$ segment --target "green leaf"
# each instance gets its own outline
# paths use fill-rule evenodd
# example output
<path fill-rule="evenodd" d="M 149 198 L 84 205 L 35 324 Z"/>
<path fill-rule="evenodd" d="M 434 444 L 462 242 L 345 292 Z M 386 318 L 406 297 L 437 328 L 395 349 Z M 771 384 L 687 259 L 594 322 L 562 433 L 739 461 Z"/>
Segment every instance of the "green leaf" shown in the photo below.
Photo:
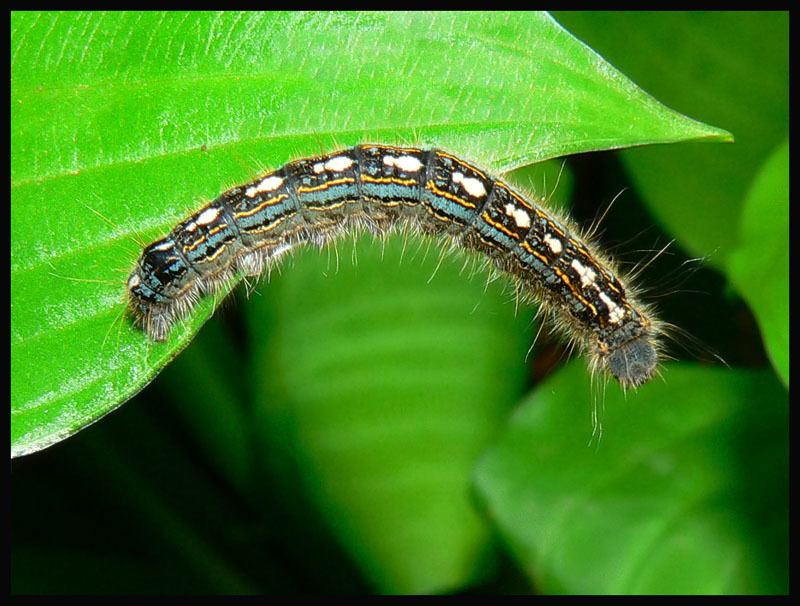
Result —
<path fill-rule="evenodd" d="M 361 242 L 356 250 L 351 242 L 338 246 L 339 270 L 335 255 L 303 250 L 293 261 L 291 269 L 270 283 L 270 297 L 253 297 L 245 312 L 253 349 L 245 372 L 252 373 L 263 444 L 270 445 L 269 464 L 283 471 L 278 484 L 300 483 L 302 494 L 313 503 L 333 533 L 374 585 L 384 592 L 415 593 L 448 590 L 479 581 L 492 571 L 488 527 L 472 506 L 470 488 L 473 464 L 525 387 L 525 355 L 533 336 L 530 311 L 517 315 L 502 284 L 467 278 L 463 260 L 451 255 L 443 259 L 437 246 L 407 251 L 402 240 L 385 244 Z M 430 277 L 430 284 L 418 278 L 420 266 Z M 320 279 L 321 265 L 327 277 Z"/>
<path fill-rule="evenodd" d="M 664 381 L 654 381 L 625 396 L 615 384 L 598 395 L 604 429 L 600 438 L 591 436 L 588 421 L 590 383 L 582 364 L 576 363 L 563 369 L 538 389 L 515 414 L 505 435 L 480 463 L 475 477 L 480 496 L 513 554 L 540 593 L 659 594 L 788 593 L 788 478 L 788 395 L 771 373 L 705 369 L 693 365 L 669 364 L 663 368 Z"/>
<path fill-rule="evenodd" d="M 789 325 L 790 321 L 789 298 L 789 224 L 789 140 L 775 150 L 756 177 L 742 213 L 740 231 L 740 245 L 730 256 L 730 276 L 738 290 L 747 301 L 757 318 L 770 359 L 787 387 L 789 386 Z"/>
<path fill-rule="evenodd" d="M 658 142 L 729 138 L 728 133 L 699 124 L 665 108 L 543 14 L 453 13 L 421 14 L 389 13 L 12 13 L 11 22 L 11 456 L 35 452 L 85 427 L 137 392 L 176 355 L 211 314 L 216 302 L 207 298 L 165 344 L 152 344 L 132 323 L 125 311 L 124 282 L 142 245 L 224 189 L 298 156 L 369 140 L 435 145 L 478 160 L 491 169 L 502 170 L 565 154 Z"/>

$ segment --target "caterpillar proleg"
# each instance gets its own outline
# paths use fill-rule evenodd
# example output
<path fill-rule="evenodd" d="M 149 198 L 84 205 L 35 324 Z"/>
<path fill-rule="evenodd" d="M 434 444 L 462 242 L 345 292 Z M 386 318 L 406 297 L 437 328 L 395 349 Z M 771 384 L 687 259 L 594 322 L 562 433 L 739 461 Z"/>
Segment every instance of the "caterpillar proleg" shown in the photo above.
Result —
<path fill-rule="evenodd" d="M 189 313 L 201 295 L 215 292 L 236 275 L 258 276 L 294 247 L 307 243 L 320 246 L 355 228 L 366 228 L 379 235 L 403 224 L 424 234 L 443 236 L 466 248 L 485 254 L 499 270 L 511 275 L 524 298 L 547 306 L 564 332 L 578 343 L 594 369 L 608 372 L 625 387 L 642 385 L 655 374 L 659 359 L 661 326 L 623 283 L 611 261 L 585 241 L 571 224 L 475 166 L 441 150 L 366 144 L 323 156 L 297 160 L 246 184 L 232 188 L 173 228 L 167 236 L 145 247 L 127 282 L 128 302 L 137 322 L 153 340 L 164 341 L 174 323 Z"/>

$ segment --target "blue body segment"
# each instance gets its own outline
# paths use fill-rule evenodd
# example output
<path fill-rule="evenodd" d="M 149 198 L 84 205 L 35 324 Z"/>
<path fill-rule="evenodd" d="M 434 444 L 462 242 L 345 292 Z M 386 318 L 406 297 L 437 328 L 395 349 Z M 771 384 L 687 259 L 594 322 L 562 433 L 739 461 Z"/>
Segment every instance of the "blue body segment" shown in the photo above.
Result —
<path fill-rule="evenodd" d="M 451 233 L 460 233 L 475 222 L 489 197 L 494 181 L 485 175 L 482 171 L 447 153 L 436 151 L 431 157 L 421 201 L 430 214 L 438 220 L 437 227 Z"/>
<path fill-rule="evenodd" d="M 362 209 L 365 217 L 378 222 L 386 221 L 392 223 L 402 216 L 419 218 L 421 192 L 424 186 L 426 171 L 422 168 L 428 166 L 429 151 L 410 148 L 402 148 L 380 145 L 366 145 L 355 148 L 360 164 L 360 191 L 362 198 Z"/>

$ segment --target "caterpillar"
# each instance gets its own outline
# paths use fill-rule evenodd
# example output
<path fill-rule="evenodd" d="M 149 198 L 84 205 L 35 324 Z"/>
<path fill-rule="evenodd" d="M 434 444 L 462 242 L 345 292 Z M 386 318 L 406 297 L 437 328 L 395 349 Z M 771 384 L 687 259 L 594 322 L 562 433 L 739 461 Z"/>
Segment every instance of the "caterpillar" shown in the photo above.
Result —
<path fill-rule="evenodd" d="M 624 285 L 612 262 L 579 236 L 576 228 L 479 168 L 442 150 L 364 144 L 322 156 L 296 160 L 277 170 L 229 190 L 174 227 L 168 235 L 145 247 L 127 281 L 127 298 L 136 322 L 153 341 L 165 341 L 174 323 L 189 314 L 201 296 L 216 292 L 235 275 L 258 276 L 294 247 L 306 243 L 321 246 L 350 229 L 364 227 L 380 235 L 399 225 L 410 226 L 423 234 L 443 236 L 464 247 L 485 254 L 500 271 L 510 274 L 524 298 L 547 306 L 561 328 L 588 356 L 591 368 L 609 373 L 624 387 L 637 387 L 655 375 L 660 356 L 661 325 Z"/>

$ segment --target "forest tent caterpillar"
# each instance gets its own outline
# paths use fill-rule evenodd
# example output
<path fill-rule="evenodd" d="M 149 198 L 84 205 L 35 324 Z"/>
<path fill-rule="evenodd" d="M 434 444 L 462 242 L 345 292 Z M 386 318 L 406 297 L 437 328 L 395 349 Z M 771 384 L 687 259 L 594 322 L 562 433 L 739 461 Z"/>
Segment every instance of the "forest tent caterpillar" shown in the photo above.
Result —
<path fill-rule="evenodd" d="M 127 282 L 128 300 L 137 322 L 153 340 L 164 341 L 175 322 L 188 314 L 202 295 L 215 292 L 236 275 L 258 276 L 286 252 L 305 242 L 320 246 L 353 228 L 364 227 L 379 235 L 402 223 L 428 235 L 443 235 L 466 248 L 486 254 L 499 269 L 511 275 L 523 296 L 551 310 L 561 330 L 580 345 L 595 369 L 607 371 L 625 387 L 642 385 L 655 374 L 659 358 L 661 328 L 646 307 L 638 303 L 621 281 L 611 262 L 579 237 L 575 228 L 477 167 L 441 150 L 365 144 L 323 156 L 296 160 L 249 183 L 231 189 L 174 227 L 168 235 L 145 248 Z"/>

